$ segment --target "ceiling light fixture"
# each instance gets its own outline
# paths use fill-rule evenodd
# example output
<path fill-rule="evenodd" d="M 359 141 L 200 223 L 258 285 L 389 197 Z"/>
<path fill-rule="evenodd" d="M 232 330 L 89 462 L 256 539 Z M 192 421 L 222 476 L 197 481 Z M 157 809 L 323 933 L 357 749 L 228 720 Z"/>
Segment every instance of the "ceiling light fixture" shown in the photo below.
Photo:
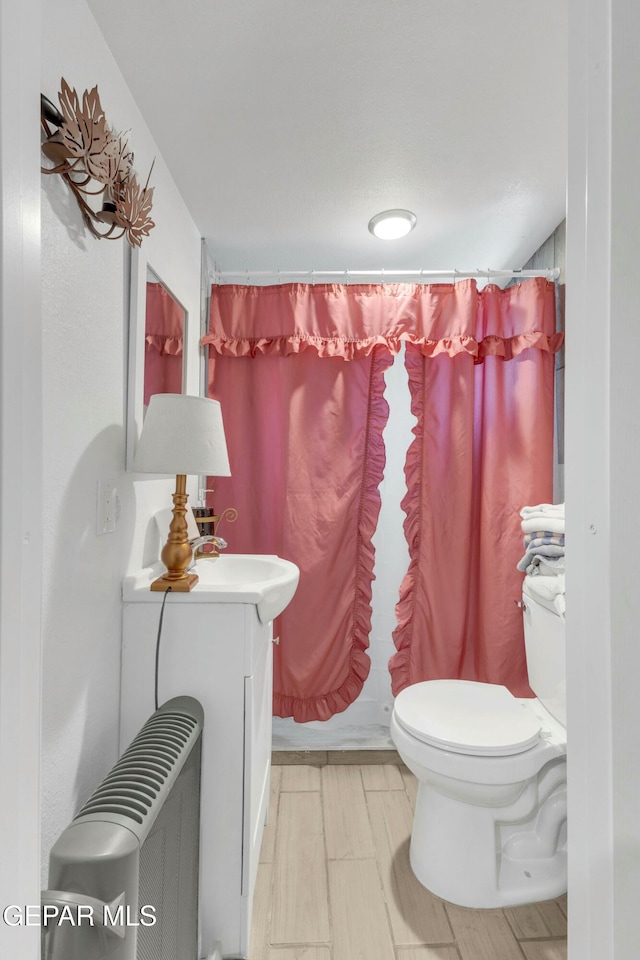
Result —
<path fill-rule="evenodd" d="M 402 209 L 392 209 L 380 213 L 371 218 L 368 225 L 369 231 L 378 238 L 388 240 L 398 239 L 406 235 L 415 227 L 417 220 L 416 215 L 410 211 Z"/>

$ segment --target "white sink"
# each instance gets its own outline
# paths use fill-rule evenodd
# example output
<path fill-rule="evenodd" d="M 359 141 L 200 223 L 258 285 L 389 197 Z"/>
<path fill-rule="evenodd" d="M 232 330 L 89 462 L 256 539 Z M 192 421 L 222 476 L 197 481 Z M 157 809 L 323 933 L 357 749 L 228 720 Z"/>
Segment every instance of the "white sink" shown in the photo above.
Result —
<path fill-rule="evenodd" d="M 272 620 L 284 610 L 294 596 L 299 580 L 299 568 L 291 562 L 274 555 L 263 555 L 223 554 L 216 558 L 201 558 L 193 570 L 200 579 L 194 590 L 215 593 L 220 601 L 252 603 L 256 604 L 261 622 L 265 623 Z"/>
<path fill-rule="evenodd" d="M 199 581 L 189 593 L 173 593 L 171 602 L 226 602 L 255 604 L 260 621 L 265 623 L 272 620 L 284 610 L 294 596 L 299 580 L 299 569 L 294 563 L 273 555 L 223 554 L 216 558 L 201 558 L 190 571 L 198 575 Z M 165 594 L 149 591 L 150 584 L 162 571 L 157 566 L 125 579 L 123 593 L 124 602 L 130 600 L 156 602 L 162 599 Z"/>

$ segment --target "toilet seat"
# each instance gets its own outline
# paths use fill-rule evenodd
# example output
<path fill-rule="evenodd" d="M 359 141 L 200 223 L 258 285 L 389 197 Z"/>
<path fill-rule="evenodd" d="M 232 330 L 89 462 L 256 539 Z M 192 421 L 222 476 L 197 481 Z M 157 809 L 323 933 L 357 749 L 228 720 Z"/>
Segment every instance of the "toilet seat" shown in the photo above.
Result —
<path fill-rule="evenodd" d="M 416 738 L 435 747 L 456 753 L 481 756 L 506 756 L 525 752 L 538 742 L 541 726 L 539 718 L 502 685 L 460 680 L 434 680 L 413 684 L 399 693 L 394 703 L 394 714 L 399 725 Z"/>

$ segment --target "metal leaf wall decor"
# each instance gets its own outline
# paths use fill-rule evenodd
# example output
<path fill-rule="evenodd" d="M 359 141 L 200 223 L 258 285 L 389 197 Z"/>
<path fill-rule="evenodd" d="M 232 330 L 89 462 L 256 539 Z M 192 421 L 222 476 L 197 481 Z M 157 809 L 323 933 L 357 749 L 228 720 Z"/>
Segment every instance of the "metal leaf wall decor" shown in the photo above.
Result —
<path fill-rule="evenodd" d="M 150 217 L 153 191 L 149 186 L 150 170 L 145 186 L 141 186 L 133 169 L 133 155 L 123 134 L 115 134 L 107 123 L 96 86 L 90 91 L 85 91 L 81 99 L 62 77 L 59 95 L 60 110 L 42 94 L 41 101 L 41 121 L 45 136 L 41 151 L 55 166 L 41 169 L 44 174 L 58 174 L 66 181 L 78 201 L 86 225 L 95 237 L 115 239 L 125 236 L 132 247 L 139 246 L 155 225 Z M 100 203 L 100 209 L 94 209 Z"/>

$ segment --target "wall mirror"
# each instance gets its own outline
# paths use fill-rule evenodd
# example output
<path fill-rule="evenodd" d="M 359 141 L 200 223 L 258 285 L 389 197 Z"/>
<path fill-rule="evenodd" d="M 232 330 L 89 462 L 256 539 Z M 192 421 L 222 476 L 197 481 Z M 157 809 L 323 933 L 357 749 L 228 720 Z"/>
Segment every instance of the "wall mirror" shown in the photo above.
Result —
<path fill-rule="evenodd" d="M 148 262 L 140 249 L 132 251 L 131 266 L 127 423 L 127 469 L 131 472 L 135 450 L 150 396 L 156 393 L 186 393 L 187 372 L 186 367 L 188 326 L 188 312 L 174 289 L 161 272 Z"/>

